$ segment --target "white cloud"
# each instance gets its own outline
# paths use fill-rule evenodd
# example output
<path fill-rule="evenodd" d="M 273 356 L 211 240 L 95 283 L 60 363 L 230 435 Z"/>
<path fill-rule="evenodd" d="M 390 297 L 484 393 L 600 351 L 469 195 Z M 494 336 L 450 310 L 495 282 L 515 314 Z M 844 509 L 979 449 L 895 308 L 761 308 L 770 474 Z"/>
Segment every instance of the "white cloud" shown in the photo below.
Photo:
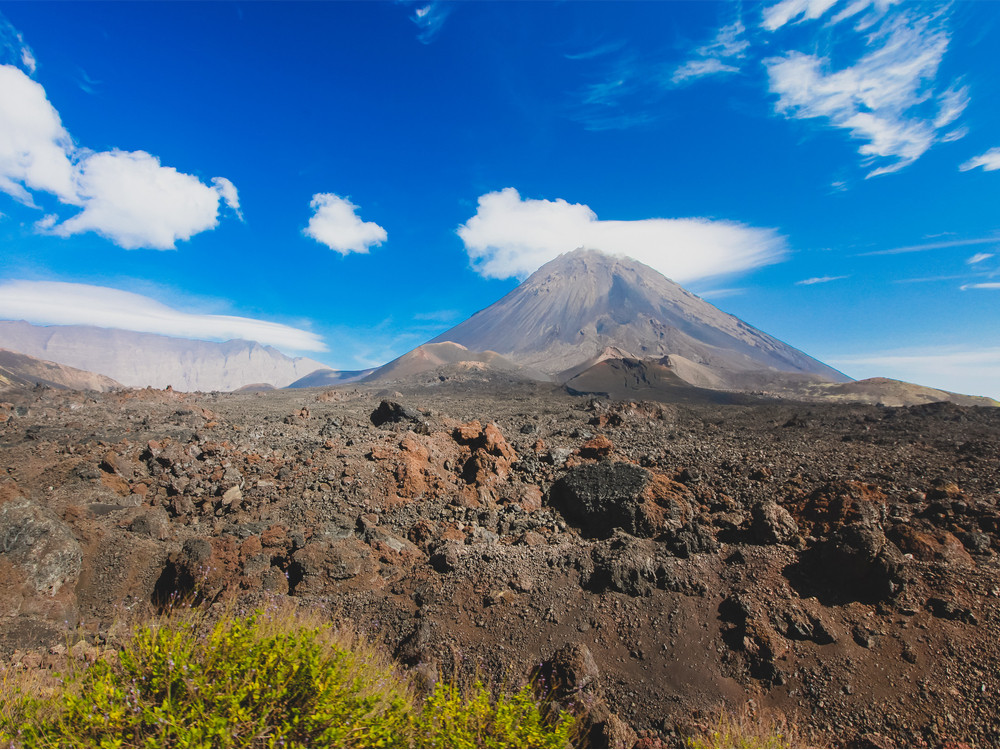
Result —
<path fill-rule="evenodd" d="M 294 351 L 328 351 L 327 346 L 317 334 L 273 322 L 234 316 L 185 313 L 145 296 L 107 287 L 73 283 L 12 280 L 0 284 L 0 319 L 24 320 L 40 325 L 87 325 L 206 340 L 246 339 Z"/>
<path fill-rule="evenodd" d="M 243 219 L 237 190 L 234 184 L 226 178 L 222 177 L 214 177 L 211 181 L 213 187 L 226 205 L 242 221 Z"/>
<path fill-rule="evenodd" d="M 672 82 L 681 83 L 717 74 L 738 72 L 740 69 L 715 58 L 690 60 L 678 67 L 672 75 Z"/>
<path fill-rule="evenodd" d="M 961 240 L 956 240 L 935 242 L 916 245 L 905 246 L 883 250 L 867 252 L 858 254 L 858 257 L 901 254 L 904 253 L 919 252 L 956 247 L 984 244 L 989 244 L 1000 243 L 1000 236 Z"/>
<path fill-rule="evenodd" d="M 713 75 L 738 72 L 739 68 L 734 63 L 744 58 L 750 45 L 745 36 L 745 26 L 738 20 L 721 28 L 711 42 L 694 50 L 692 58 L 678 67 L 674 72 L 671 78 L 672 83 L 679 84 Z"/>
<path fill-rule="evenodd" d="M 125 249 L 148 248 L 164 250 L 174 248 L 177 240 L 186 240 L 195 234 L 217 226 L 220 191 L 205 185 L 195 177 L 161 165 L 157 158 L 145 152 L 114 151 L 97 153 L 84 157 L 77 166 L 76 184 L 83 211 L 53 227 L 50 232 L 63 237 L 93 231 L 109 239 Z"/>
<path fill-rule="evenodd" d="M 310 206 L 315 211 L 303 233 L 338 252 L 345 255 L 351 252 L 367 253 L 372 246 L 380 246 L 387 238 L 386 230 L 374 222 L 364 222 L 357 214 L 358 207 L 345 198 L 329 193 L 314 194 Z"/>
<path fill-rule="evenodd" d="M 59 217 L 54 214 L 48 214 L 34 223 L 34 228 L 39 232 L 44 233 L 50 231 L 52 228 L 58 221 Z"/>
<path fill-rule="evenodd" d="M 37 67 L 36 60 L 32 50 L 25 42 L 21 33 L 0 13 L 0 64 L 11 64 L 20 65 L 30 74 L 34 74 Z"/>
<path fill-rule="evenodd" d="M 900 1 L 901 0 L 855 0 L 833 17 L 830 22 L 833 26 L 848 18 L 854 17 L 866 10 L 871 8 L 873 11 L 870 16 L 858 22 L 855 28 L 860 31 L 870 27 L 873 22 L 879 17 L 884 14 L 888 7 Z"/>
<path fill-rule="evenodd" d="M 35 204 L 28 190 L 37 190 L 54 194 L 61 202 L 79 205 L 74 182 L 74 165 L 69 155 L 76 149 L 69 134 L 63 127 L 58 113 L 49 102 L 42 86 L 13 65 L 2 65 L 0 69 L 0 189 L 27 205 Z"/>
<path fill-rule="evenodd" d="M 975 289 L 1000 290 L 1000 282 L 986 282 L 982 283 L 965 284 L 961 286 L 959 290 L 966 291 L 964 290 Z"/>
<path fill-rule="evenodd" d="M 850 277 L 846 275 L 836 276 L 813 277 L 795 282 L 796 285 L 812 285 L 831 282 L 848 278 Z"/>
<path fill-rule="evenodd" d="M 704 299 L 720 299 L 744 294 L 748 290 L 745 288 L 720 288 L 718 289 L 712 289 L 705 291 L 698 291 L 696 295 Z"/>
<path fill-rule="evenodd" d="M 959 168 L 962 171 L 968 171 L 975 168 L 982 167 L 984 171 L 994 171 L 1000 169 L 1000 147 L 990 149 L 984 153 L 969 160 L 962 164 Z"/>
<path fill-rule="evenodd" d="M 118 150 L 95 152 L 76 146 L 42 87 L 13 65 L 0 66 L 0 189 L 28 206 L 35 206 L 32 191 L 52 194 L 63 204 L 82 210 L 58 224 L 48 217 L 35 224 L 38 230 L 66 237 L 92 230 L 126 249 L 144 248 L 173 249 L 176 242 L 217 226 L 220 201 L 224 202 L 239 216 L 239 201 L 235 186 L 227 178 L 214 178 L 210 187 L 197 178 L 160 164 L 158 158 L 142 151 L 130 152 Z"/>
<path fill-rule="evenodd" d="M 764 9 L 762 27 L 769 31 L 773 31 L 797 19 L 801 21 L 817 19 L 824 15 L 838 0 L 781 0 L 783 1 Z"/>
<path fill-rule="evenodd" d="M 929 347 L 921 349 L 913 349 L 855 355 L 823 357 L 823 361 L 856 378 L 887 377 L 963 394 L 984 395 L 1000 400 L 1000 347 L 957 347 L 947 350 Z"/>
<path fill-rule="evenodd" d="M 474 269 L 486 278 L 526 277 L 542 265 L 563 253 L 582 247 L 601 250 L 609 254 L 628 256 L 648 265 L 680 283 L 741 272 L 780 261 L 786 252 L 785 240 L 774 230 L 750 227 L 736 222 L 698 218 L 615 221 L 600 220 L 588 206 L 560 200 L 522 199 L 515 188 L 508 188 L 480 196 L 476 214 L 457 230 Z"/>
<path fill-rule="evenodd" d="M 941 132 L 961 115 L 969 101 L 967 89 L 954 84 L 936 92 L 939 67 L 950 42 L 943 12 L 922 15 L 917 9 L 905 8 L 895 13 L 888 13 L 865 39 L 865 53 L 851 64 L 835 69 L 832 57 L 793 51 L 763 60 L 768 72 L 771 93 L 778 95 L 775 111 L 790 118 L 826 120 L 830 126 L 848 131 L 851 137 L 864 142 L 858 150 L 868 162 L 889 161 L 873 168 L 868 177 L 896 171 L 915 161 L 937 142 L 959 138 L 963 131 Z M 775 29 L 801 14 L 805 19 L 816 18 L 821 6 L 804 0 L 787 0 L 773 8 L 772 24 Z"/>
<path fill-rule="evenodd" d="M 589 60 L 620 51 L 625 46 L 625 42 L 621 41 L 617 41 L 599 45 L 579 53 L 567 53 L 563 56 L 569 60 Z"/>
<path fill-rule="evenodd" d="M 442 29 L 447 18 L 450 14 L 452 6 L 438 0 L 430 0 L 432 1 L 421 5 L 415 9 L 411 19 L 418 26 L 418 40 L 424 44 L 430 44 Z"/>
<path fill-rule="evenodd" d="M 965 262 L 969 265 L 974 265 L 986 260 L 995 256 L 995 253 L 976 253 Z"/>

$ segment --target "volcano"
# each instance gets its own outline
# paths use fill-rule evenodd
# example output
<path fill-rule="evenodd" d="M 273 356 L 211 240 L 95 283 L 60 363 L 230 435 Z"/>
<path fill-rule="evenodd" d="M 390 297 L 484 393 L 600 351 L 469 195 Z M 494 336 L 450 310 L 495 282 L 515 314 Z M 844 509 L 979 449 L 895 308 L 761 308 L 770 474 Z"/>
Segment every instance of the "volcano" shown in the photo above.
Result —
<path fill-rule="evenodd" d="M 852 381 L 847 376 L 781 341 L 724 312 L 644 264 L 626 257 L 611 256 L 595 250 L 579 249 L 560 256 L 546 264 L 505 297 L 429 342 L 433 343 L 454 342 L 472 351 L 493 351 L 522 366 L 538 370 L 564 383 L 605 361 L 619 359 L 655 361 L 689 384 L 707 388 L 755 389 L 774 380 L 842 383 Z"/>

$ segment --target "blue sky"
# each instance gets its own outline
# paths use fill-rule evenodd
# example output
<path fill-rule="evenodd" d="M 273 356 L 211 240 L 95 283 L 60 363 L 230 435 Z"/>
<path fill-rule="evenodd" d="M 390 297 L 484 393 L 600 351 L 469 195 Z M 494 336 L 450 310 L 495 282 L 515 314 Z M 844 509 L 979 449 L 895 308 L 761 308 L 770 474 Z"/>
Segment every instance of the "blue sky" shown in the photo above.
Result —
<path fill-rule="evenodd" d="M 382 364 L 495 301 L 542 263 L 581 244 L 634 256 L 751 324 L 859 378 L 883 374 L 952 390 L 1000 397 L 1000 16 L 996 3 L 919 3 L 882 0 L 776 0 L 769 2 L 350 2 L 0 3 L 0 317 L 44 323 L 86 322 L 213 339 L 251 337 L 346 370 Z"/>

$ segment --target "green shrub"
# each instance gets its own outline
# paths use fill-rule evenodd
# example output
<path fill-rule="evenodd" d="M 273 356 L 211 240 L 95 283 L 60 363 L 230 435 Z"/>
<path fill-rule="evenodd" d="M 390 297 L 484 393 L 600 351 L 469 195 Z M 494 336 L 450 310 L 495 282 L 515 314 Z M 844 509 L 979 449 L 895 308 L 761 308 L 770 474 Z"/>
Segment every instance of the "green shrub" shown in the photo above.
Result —
<path fill-rule="evenodd" d="M 569 747 L 574 723 L 568 714 L 562 712 L 554 722 L 548 722 L 529 685 L 510 695 L 502 695 L 494 701 L 486 687 L 478 680 L 469 691 L 462 691 L 453 683 L 439 681 L 418 715 L 414 746 L 434 748 L 475 747 L 504 748 L 534 747 L 539 748 Z"/>
<path fill-rule="evenodd" d="M 0 714 L 2 740 L 29 747 L 73 746 L 82 747 L 468 747 L 566 746 L 573 719 L 563 714 L 553 723 L 546 722 L 530 688 L 494 700 L 479 682 L 468 695 L 441 681 L 426 701 L 417 700 L 411 688 L 375 650 L 337 634 L 316 620 L 289 612 L 256 612 L 248 617 L 224 616 L 213 623 L 192 612 L 176 614 L 137 629 L 119 650 L 116 664 L 105 659 L 73 672 L 49 695 L 24 692 Z"/>

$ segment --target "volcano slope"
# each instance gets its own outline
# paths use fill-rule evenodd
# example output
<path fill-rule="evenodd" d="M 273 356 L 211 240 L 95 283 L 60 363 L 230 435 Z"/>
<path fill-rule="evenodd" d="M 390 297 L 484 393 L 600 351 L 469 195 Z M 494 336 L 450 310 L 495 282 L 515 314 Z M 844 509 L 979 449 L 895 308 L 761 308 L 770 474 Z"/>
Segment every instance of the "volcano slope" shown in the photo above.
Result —
<path fill-rule="evenodd" d="M 655 747 L 679 742 L 684 727 L 724 705 L 781 710 L 817 743 L 861 746 L 1000 745 L 1000 564 L 1000 410 L 942 403 L 907 408 L 778 402 L 652 404 L 574 397 L 554 386 L 464 372 L 387 393 L 373 386 L 231 394 L 186 394 L 154 390 L 90 394 L 41 388 L 6 393 L 0 409 L 0 649 L 7 662 L 27 668 L 57 664 L 68 638 L 83 635 L 99 652 L 116 622 L 195 591 L 203 606 L 233 595 L 249 605 L 266 597 L 293 597 L 381 639 L 403 663 L 430 680 L 441 670 L 515 681 L 539 673 L 559 676 L 566 700 L 590 707 L 591 742 Z"/>

